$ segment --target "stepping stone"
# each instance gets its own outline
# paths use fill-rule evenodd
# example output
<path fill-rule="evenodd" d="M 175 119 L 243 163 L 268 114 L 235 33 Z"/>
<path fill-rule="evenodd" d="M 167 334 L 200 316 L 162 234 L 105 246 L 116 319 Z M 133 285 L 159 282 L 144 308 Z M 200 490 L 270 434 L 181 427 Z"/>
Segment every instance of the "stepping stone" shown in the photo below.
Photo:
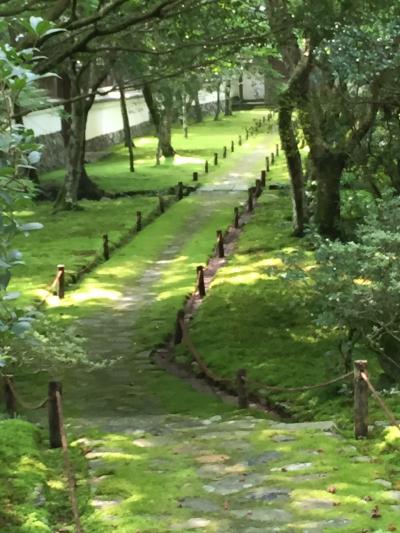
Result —
<path fill-rule="evenodd" d="M 371 458 L 367 456 L 359 456 L 357 457 L 353 457 L 353 459 L 352 460 L 357 463 L 369 463 L 371 462 Z"/>
<path fill-rule="evenodd" d="M 182 524 L 176 524 L 172 526 L 172 530 L 178 530 L 183 531 L 197 529 L 205 528 L 211 525 L 211 521 L 207 519 L 201 518 L 193 518 Z"/>
<path fill-rule="evenodd" d="M 228 455 L 224 455 L 220 454 L 220 455 L 215 454 L 213 455 L 204 455 L 196 458 L 196 461 L 202 464 L 225 463 L 230 458 Z"/>
<path fill-rule="evenodd" d="M 386 492 L 385 491 L 384 495 L 386 499 L 394 500 L 395 501 L 400 502 L 400 491 L 398 490 L 391 490 Z"/>
<path fill-rule="evenodd" d="M 247 472 L 246 464 L 238 463 L 234 465 L 216 464 L 207 464 L 201 467 L 198 471 L 198 476 L 205 478 L 210 478 L 214 479 L 217 477 L 221 477 L 226 475 L 235 473 L 240 474 Z"/>
<path fill-rule="evenodd" d="M 309 524 L 304 527 L 301 531 L 303 533 L 325 533 L 327 527 L 332 528 L 332 527 L 339 528 L 345 527 L 349 525 L 351 521 L 347 519 L 332 519 L 326 521 L 315 523 Z"/>
<path fill-rule="evenodd" d="M 299 501 L 294 502 L 294 505 L 298 508 L 302 510 L 316 510 L 321 509 L 330 508 L 334 507 L 334 501 L 330 500 L 319 499 L 309 498 L 310 499 L 306 499 Z"/>
<path fill-rule="evenodd" d="M 288 435 L 276 435 L 274 436 L 273 436 L 271 440 L 272 440 L 275 442 L 288 442 L 297 440 L 293 437 Z"/>
<path fill-rule="evenodd" d="M 390 488 L 389 489 L 392 487 L 392 483 L 386 480 L 382 479 L 375 479 L 374 482 L 386 488 Z"/>
<path fill-rule="evenodd" d="M 263 501 L 273 501 L 277 500 L 286 499 L 289 497 L 290 491 L 285 489 L 280 489 L 260 487 L 250 492 L 246 495 L 246 499 L 250 500 Z"/>
<path fill-rule="evenodd" d="M 270 427 L 271 429 L 275 429 L 295 431 L 309 430 L 314 431 L 333 432 L 333 433 L 337 432 L 337 428 L 336 424 L 332 421 L 318 421 L 314 422 L 310 422 L 290 423 L 273 423 Z"/>
<path fill-rule="evenodd" d="M 203 420 L 201 423 L 204 425 L 209 425 L 222 420 L 222 417 L 219 415 L 215 415 L 217 416 L 214 416 L 209 419 Z"/>
<path fill-rule="evenodd" d="M 205 485 L 203 487 L 204 490 L 209 493 L 213 493 L 221 495 L 227 495 L 237 493 L 250 488 L 254 486 L 259 485 L 264 481 L 264 476 L 257 474 L 251 474 L 247 476 L 228 476 L 211 484 Z"/>
<path fill-rule="evenodd" d="M 265 464 L 280 458 L 283 454 L 280 452 L 270 451 L 272 452 L 267 452 L 265 453 L 250 459 L 246 462 L 249 466 L 253 466 L 258 465 Z"/>
<path fill-rule="evenodd" d="M 221 506 L 217 505 L 216 503 L 209 500 L 204 499 L 200 498 L 186 498 L 179 503 L 179 507 L 190 509 L 197 512 L 212 513 L 221 511 Z"/>
<path fill-rule="evenodd" d="M 285 524 L 289 523 L 292 519 L 292 515 L 288 512 L 284 510 L 280 509 L 249 509 L 247 510 L 234 510 L 230 512 L 234 517 L 241 519 L 246 519 L 260 522 L 271 523 L 275 525 L 279 523 Z"/>
<path fill-rule="evenodd" d="M 296 463 L 294 464 L 290 464 L 282 467 L 274 468 L 271 469 L 271 472 L 276 472 L 280 471 L 287 472 L 298 471 L 306 469 L 312 467 L 312 463 Z"/>
<path fill-rule="evenodd" d="M 121 503 L 122 499 L 114 500 L 110 500 L 95 499 L 91 500 L 91 505 L 97 509 L 108 509 L 117 505 Z"/>
<path fill-rule="evenodd" d="M 301 482 L 314 481 L 318 479 L 325 478 L 326 478 L 328 474 L 320 472 L 322 473 L 316 473 L 305 475 L 307 474 L 302 475 L 298 475 L 291 477 L 291 481 Z"/>

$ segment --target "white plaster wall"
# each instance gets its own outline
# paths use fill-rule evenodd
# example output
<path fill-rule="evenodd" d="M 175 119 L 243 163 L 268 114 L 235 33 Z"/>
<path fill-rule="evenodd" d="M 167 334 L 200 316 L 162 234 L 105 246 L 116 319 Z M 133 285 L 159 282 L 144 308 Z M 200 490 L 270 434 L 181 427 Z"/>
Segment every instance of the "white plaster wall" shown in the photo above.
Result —
<path fill-rule="evenodd" d="M 244 100 L 259 100 L 264 98 L 265 90 L 263 77 L 259 76 L 255 76 L 250 74 L 246 74 L 243 78 L 243 96 Z"/>
<path fill-rule="evenodd" d="M 122 130 L 123 126 L 120 108 L 119 96 L 119 92 L 112 92 L 106 96 L 97 98 L 89 113 L 86 134 L 87 141 L 88 140 L 104 135 Z M 61 131 L 60 107 L 57 107 L 31 113 L 24 118 L 24 123 L 27 127 L 32 128 L 36 136 L 45 135 Z M 140 91 L 127 92 L 127 105 L 131 127 L 132 126 L 138 125 L 149 121 L 149 113 L 143 97 Z M 200 91 L 199 98 L 201 104 L 206 104 L 216 101 L 216 92 L 211 93 L 207 91 Z M 222 90 L 221 92 L 221 100 L 224 98 Z"/>
<path fill-rule="evenodd" d="M 44 110 L 32 112 L 23 118 L 23 121 L 26 127 L 31 128 L 37 136 L 60 132 L 61 128 L 61 120 L 59 114 L 61 108 L 55 107 Z"/>

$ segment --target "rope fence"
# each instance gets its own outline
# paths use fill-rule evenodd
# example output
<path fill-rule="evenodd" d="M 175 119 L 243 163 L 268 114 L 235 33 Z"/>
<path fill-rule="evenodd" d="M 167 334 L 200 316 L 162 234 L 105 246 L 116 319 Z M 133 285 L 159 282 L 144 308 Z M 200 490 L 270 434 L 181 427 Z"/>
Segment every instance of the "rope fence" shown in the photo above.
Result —
<path fill-rule="evenodd" d="M 196 363 L 204 377 L 217 386 L 223 387 L 237 394 L 239 408 L 249 408 L 250 389 L 254 388 L 259 391 L 290 393 L 299 393 L 324 388 L 353 378 L 354 394 L 354 429 L 356 439 L 368 437 L 368 392 L 374 398 L 385 414 L 390 424 L 400 429 L 400 425 L 394 414 L 384 401 L 370 381 L 367 371 L 367 361 L 355 361 L 353 371 L 320 383 L 296 387 L 286 387 L 272 386 L 253 380 L 248 379 L 246 369 L 239 369 L 236 374 L 236 379 L 221 378 L 211 370 L 196 347 L 189 333 L 187 325 L 184 319 L 184 311 L 180 310 L 177 322 L 180 332 L 181 341 L 185 344 L 192 358 Z"/>
<path fill-rule="evenodd" d="M 16 390 L 12 376 L 1 373 L 3 381 L 6 411 L 11 418 L 15 418 L 17 414 L 17 405 L 19 404 L 23 409 L 31 411 L 39 409 L 48 406 L 49 446 L 51 449 L 62 448 L 64 467 L 64 473 L 67 481 L 69 498 L 75 527 L 75 533 L 83 533 L 79 512 L 78 502 L 76 492 L 76 480 L 69 453 L 68 441 L 65 426 L 62 399 L 62 383 L 55 381 L 50 381 L 48 385 L 48 395 L 36 405 L 23 400 Z"/>

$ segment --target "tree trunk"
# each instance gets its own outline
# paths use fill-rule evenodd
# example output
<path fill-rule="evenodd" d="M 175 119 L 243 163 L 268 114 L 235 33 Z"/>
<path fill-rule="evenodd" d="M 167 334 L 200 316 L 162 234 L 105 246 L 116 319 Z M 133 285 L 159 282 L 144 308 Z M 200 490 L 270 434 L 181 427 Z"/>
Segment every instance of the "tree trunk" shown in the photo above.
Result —
<path fill-rule="evenodd" d="M 311 159 L 313 167 L 313 173 L 317 183 L 315 214 L 315 220 L 320 234 L 334 240 L 340 236 L 340 212 L 341 208 L 340 195 L 340 184 L 341 176 L 345 166 L 345 156 L 342 154 L 335 154 L 328 150 L 321 150 L 319 154 L 314 154 L 311 146 Z"/>
<path fill-rule="evenodd" d="M 218 121 L 221 110 L 221 105 L 220 92 L 221 82 L 218 82 L 217 85 L 216 89 L 217 95 L 216 109 L 214 117 L 214 121 Z"/>
<path fill-rule="evenodd" d="M 284 149 L 292 185 L 293 217 L 294 234 L 297 236 L 303 236 L 306 222 L 307 222 L 307 214 L 305 194 L 305 182 L 302 165 L 301 155 L 299 151 L 294 127 L 292 119 L 293 111 L 293 106 L 290 102 L 288 95 L 284 92 L 280 99 L 279 120 L 279 129 L 281 141 Z"/>
<path fill-rule="evenodd" d="M 170 109 L 165 109 L 161 115 L 161 118 L 158 131 L 159 144 L 162 155 L 167 158 L 174 157 L 175 153 L 176 153 L 172 146 L 171 142 L 172 136 L 172 124 L 173 112 L 172 108 L 168 108 Z"/>
<path fill-rule="evenodd" d="M 187 118 L 188 106 L 190 106 L 190 100 L 189 98 L 187 103 L 186 99 L 186 95 L 184 91 L 181 96 L 182 102 L 181 108 L 182 118 L 182 128 L 184 136 L 186 139 L 188 136 L 188 125 Z"/>
<path fill-rule="evenodd" d="M 123 127 L 124 133 L 125 145 L 128 149 L 129 156 L 130 172 L 135 172 L 134 163 L 134 157 L 133 148 L 134 144 L 132 138 L 128 112 L 127 107 L 125 94 L 125 90 L 123 85 L 123 81 L 119 82 L 120 103 L 122 120 L 123 120 Z"/>
<path fill-rule="evenodd" d="M 63 185 L 59 192 L 55 205 L 55 210 L 69 210 L 76 209 L 78 200 L 84 198 L 94 200 L 99 200 L 105 194 L 88 176 L 85 169 L 85 149 L 86 141 L 85 136 L 87 119 L 90 105 L 79 99 L 71 104 L 70 124 L 68 134 L 68 144 L 66 147 L 66 169 L 67 171 Z"/>
<path fill-rule="evenodd" d="M 225 84 L 225 110 L 224 115 L 227 116 L 231 116 L 232 114 L 232 109 L 231 88 L 231 80 L 227 80 Z"/>
<path fill-rule="evenodd" d="M 200 103 L 198 91 L 196 91 L 194 97 L 194 103 L 195 119 L 196 123 L 199 123 L 203 121 L 203 113 L 202 108 Z"/>
<path fill-rule="evenodd" d="M 156 131 L 160 130 L 159 129 L 160 121 L 160 115 L 153 97 L 152 87 L 148 84 L 144 84 L 142 91 L 145 102 L 149 111 L 150 117 L 155 127 Z"/>

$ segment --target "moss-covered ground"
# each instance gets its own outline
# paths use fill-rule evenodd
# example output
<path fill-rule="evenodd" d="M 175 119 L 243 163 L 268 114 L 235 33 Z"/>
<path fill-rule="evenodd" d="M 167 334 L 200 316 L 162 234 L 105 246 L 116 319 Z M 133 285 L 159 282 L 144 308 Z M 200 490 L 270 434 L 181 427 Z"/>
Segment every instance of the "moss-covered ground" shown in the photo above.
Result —
<path fill-rule="evenodd" d="M 116 359 L 114 366 L 90 371 L 80 368 L 63 372 L 65 410 L 69 433 L 73 437 L 74 463 L 77 470 L 79 501 L 86 532 L 97 533 L 113 530 L 123 533 L 189 531 L 195 526 L 206 531 L 300 531 L 396 531 L 399 491 L 398 435 L 393 429 L 385 441 L 372 439 L 359 444 L 322 431 L 299 430 L 291 440 L 291 429 L 275 425 L 258 414 L 256 419 L 221 402 L 219 398 L 191 390 L 190 385 L 156 368 L 148 361 L 147 350 L 164 342 L 174 325 L 175 315 L 186 294 L 194 289 L 196 265 L 205 263 L 215 244 L 215 229 L 224 229 L 232 220 L 232 208 L 245 200 L 246 193 L 207 192 L 195 194 L 176 204 L 90 274 L 61 303 L 50 297 L 48 313 L 68 324 L 78 319 L 91 357 L 97 360 Z M 246 367 L 251 375 L 268 384 L 293 385 L 322 381 L 338 370 L 323 354 L 336 348 L 335 335 L 320 336 L 312 320 L 312 302 L 296 285 L 268 275 L 267 267 L 279 264 L 278 251 L 303 244 L 290 236 L 290 198 L 284 190 L 264 194 L 251 222 L 245 228 L 235 254 L 218 275 L 211 290 L 194 319 L 191 329 L 195 343 L 214 371 L 230 377 L 237 368 Z M 6 432 L 20 431 L 20 421 L 0 422 L 0 433 L 7 437 L 0 441 L 0 450 L 7 462 L 0 476 L 12 480 L 1 496 L 1 508 L 14 514 L 3 518 L 9 533 L 71 530 L 64 483 L 60 483 L 61 456 L 58 451 L 44 453 L 32 426 L 25 424 L 14 451 Z M 349 428 L 351 397 L 334 388 L 323 392 L 296 396 L 276 395 L 273 399 L 285 403 L 298 419 L 336 418 Z M 234 168 L 237 176 L 250 184 L 259 173 L 263 151 L 257 153 L 260 144 L 270 149 L 276 143 L 276 134 L 263 134 L 250 142 L 226 162 L 225 173 Z M 22 495 L 32 495 L 37 482 L 52 494 L 33 518 L 38 525 L 25 524 L 36 501 L 21 496 L 12 483 L 18 479 L 19 465 L 35 457 L 35 477 L 24 476 Z M 43 397 L 48 375 L 25 375 L 20 372 L 15 378 L 19 392 L 31 400 Z M 284 162 L 280 158 L 272 171 L 272 182 L 288 182 Z M 236 131 L 235 121 L 251 120 L 254 115 L 241 114 L 225 123 Z M 82 251 L 90 247 L 80 223 L 76 228 L 82 239 Z M 222 169 L 207 178 L 208 183 L 215 183 L 223 176 Z M 175 353 L 181 360 L 186 354 L 182 347 Z M 110 219 L 114 200 L 97 204 L 110 206 Z M 82 453 L 88 458 L 90 470 L 88 475 Z M 129 199 L 125 211 L 130 215 Z M 37 413 L 38 422 L 45 418 Z"/>

